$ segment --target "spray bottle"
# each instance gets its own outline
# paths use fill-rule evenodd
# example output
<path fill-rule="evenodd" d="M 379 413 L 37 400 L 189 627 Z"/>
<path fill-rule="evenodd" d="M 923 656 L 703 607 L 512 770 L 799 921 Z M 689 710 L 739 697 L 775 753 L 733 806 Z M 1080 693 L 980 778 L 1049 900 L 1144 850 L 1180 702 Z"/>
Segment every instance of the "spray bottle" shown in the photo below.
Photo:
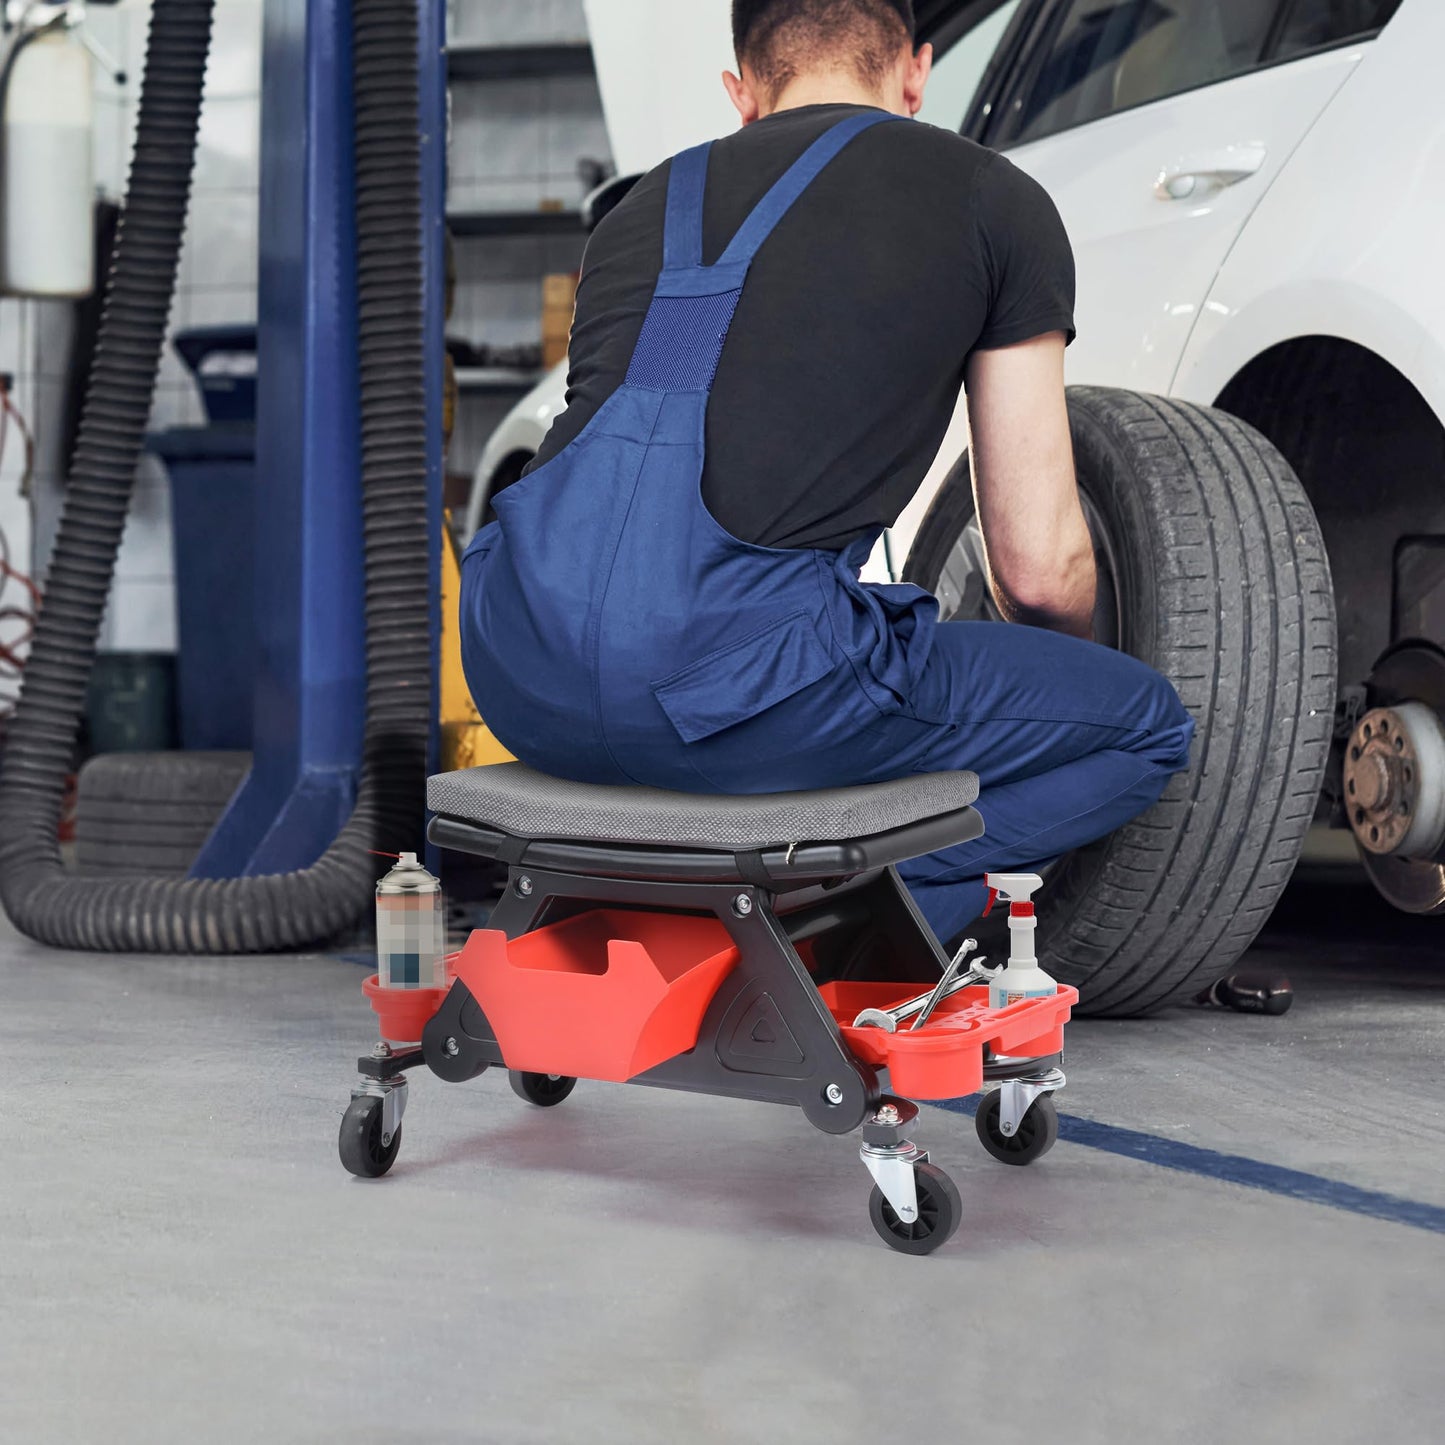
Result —
<path fill-rule="evenodd" d="M 1032 896 L 1042 885 L 1042 879 L 1036 874 L 990 874 L 984 878 L 990 894 L 985 916 L 999 897 L 1009 903 L 1010 954 L 1007 965 L 994 976 L 990 984 L 990 1007 L 998 1009 L 1027 998 L 1053 996 L 1057 990 L 1056 982 L 1039 967 L 1034 951 L 1035 913 Z"/>

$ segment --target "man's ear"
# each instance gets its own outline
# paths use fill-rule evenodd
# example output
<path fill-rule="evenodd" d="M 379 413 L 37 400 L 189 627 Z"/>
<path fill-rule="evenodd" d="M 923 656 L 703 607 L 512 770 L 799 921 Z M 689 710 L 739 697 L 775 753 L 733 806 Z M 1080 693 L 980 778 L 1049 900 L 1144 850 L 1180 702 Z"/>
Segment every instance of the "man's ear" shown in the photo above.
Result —
<path fill-rule="evenodd" d="M 740 117 L 741 125 L 746 126 L 760 118 L 760 107 L 754 90 L 747 78 L 725 70 L 722 74 L 723 83 L 730 99 Z"/>
<path fill-rule="evenodd" d="M 910 59 L 904 77 L 904 99 L 909 115 L 916 115 L 922 107 L 925 87 L 932 68 L 933 48 L 930 43 L 924 43 Z"/>

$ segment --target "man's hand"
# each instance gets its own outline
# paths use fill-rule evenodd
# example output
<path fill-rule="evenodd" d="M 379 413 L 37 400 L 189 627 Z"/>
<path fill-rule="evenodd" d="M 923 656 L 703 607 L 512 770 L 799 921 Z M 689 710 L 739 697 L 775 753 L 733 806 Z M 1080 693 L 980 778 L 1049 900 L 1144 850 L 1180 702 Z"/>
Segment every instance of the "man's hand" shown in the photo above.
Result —
<path fill-rule="evenodd" d="M 1063 385 L 1064 335 L 1057 331 L 1010 347 L 975 352 L 967 362 L 966 385 L 975 498 L 995 601 L 1006 619 L 1090 639 L 1097 586 L 1094 551 L 1078 496 Z"/>

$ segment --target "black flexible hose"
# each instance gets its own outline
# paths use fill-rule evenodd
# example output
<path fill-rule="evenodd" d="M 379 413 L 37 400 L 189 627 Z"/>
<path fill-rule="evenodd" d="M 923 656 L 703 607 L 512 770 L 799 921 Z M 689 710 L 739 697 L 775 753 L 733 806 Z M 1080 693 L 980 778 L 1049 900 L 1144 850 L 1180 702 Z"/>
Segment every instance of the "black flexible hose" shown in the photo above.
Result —
<path fill-rule="evenodd" d="M 352 922 L 369 903 L 378 869 L 368 850 L 413 847 L 420 833 L 431 703 L 421 238 L 418 25 L 415 5 L 394 0 L 356 0 L 353 6 L 363 485 L 368 682 L 362 771 L 354 814 L 316 865 L 290 874 L 232 880 L 110 880 L 67 876 L 56 840 L 63 792 L 153 391 L 183 233 L 211 24 L 212 0 L 155 0 L 128 193 L 61 524 L 0 774 L 0 900 L 14 925 L 32 937 L 57 946 L 120 951 L 235 953 L 299 947 L 326 937 Z"/>

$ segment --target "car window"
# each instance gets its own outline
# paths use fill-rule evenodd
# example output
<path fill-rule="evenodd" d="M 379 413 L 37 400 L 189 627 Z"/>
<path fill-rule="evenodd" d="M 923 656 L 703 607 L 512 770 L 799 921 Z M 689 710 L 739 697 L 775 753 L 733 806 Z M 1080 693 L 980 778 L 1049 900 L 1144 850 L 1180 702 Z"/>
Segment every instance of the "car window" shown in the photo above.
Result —
<path fill-rule="evenodd" d="M 997 145 L 1020 144 L 1139 105 L 1239 75 L 1261 64 L 1279 4 L 1262 0 L 1068 0 L 1054 12 L 1051 25 L 989 142 Z"/>
<path fill-rule="evenodd" d="M 919 118 L 932 124 L 958 131 L 970 109 L 985 71 L 1019 6 L 1021 0 L 1008 0 L 1005 4 L 964 34 L 945 51 L 937 55 L 925 92 Z"/>
<path fill-rule="evenodd" d="M 1384 27 L 1399 7 L 1400 0 L 1293 0 L 1287 11 L 1273 58 L 1286 60 L 1309 51 L 1372 35 Z"/>

